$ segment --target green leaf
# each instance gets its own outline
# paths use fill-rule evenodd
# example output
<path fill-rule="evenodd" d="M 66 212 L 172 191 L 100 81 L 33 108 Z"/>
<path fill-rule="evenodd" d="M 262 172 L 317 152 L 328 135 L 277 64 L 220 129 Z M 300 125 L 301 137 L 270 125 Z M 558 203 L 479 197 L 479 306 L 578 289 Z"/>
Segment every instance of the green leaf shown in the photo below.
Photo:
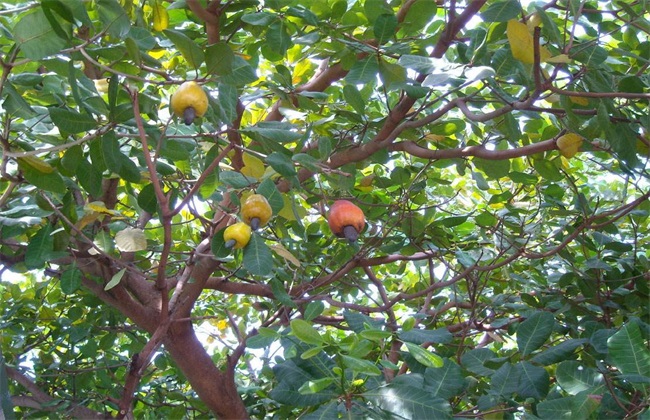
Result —
<path fill-rule="evenodd" d="M 548 366 L 569 359 L 572 354 L 574 353 L 577 348 L 589 342 L 587 339 L 570 339 L 559 344 L 549 348 L 540 353 L 536 354 L 530 361 L 546 366 Z"/>
<path fill-rule="evenodd" d="M 312 325 L 310 322 L 302 319 L 295 319 L 290 322 L 292 333 L 300 340 L 308 344 L 319 345 L 323 344 L 324 340 L 316 329 Z"/>
<path fill-rule="evenodd" d="M 97 0 L 96 5 L 102 25 L 102 29 L 107 31 L 112 36 L 119 39 L 124 39 L 128 34 L 131 28 L 129 17 L 123 7 L 115 0 Z"/>
<path fill-rule="evenodd" d="M 155 192 L 154 184 L 150 183 L 143 187 L 138 195 L 137 200 L 138 205 L 145 211 L 153 215 L 157 212 L 158 208 L 158 201 Z"/>
<path fill-rule="evenodd" d="M 391 89 L 397 88 L 402 86 L 406 80 L 406 69 L 398 64 L 392 63 L 382 59 L 379 63 L 379 72 L 382 82 L 386 88 Z"/>
<path fill-rule="evenodd" d="M 120 170 L 118 174 L 123 180 L 137 184 L 139 184 L 142 179 L 142 176 L 140 168 L 136 163 L 123 153 L 121 153 L 117 156 L 120 162 Z"/>
<path fill-rule="evenodd" d="M 203 50 L 195 42 L 182 32 L 174 30 L 166 29 L 163 32 L 174 44 L 178 50 L 192 68 L 198 69 L 204 61 L 205 57 Z"/>
<path fill-rule="evenodd" d="M 346 84 L 343 88 L 343 94 L 346 101 L 358 114 L 363 115 L 365 112 L 365 103 L 358 89 L 354 85 Z"/>
<path fill-rule="evenodd" d="M 490 361 L 497 358 L 497 355 L 489 349 L 485 348 L 477 348 L 463 354 L 461 358 L 461 365 L 472 373 L 483 376 L 491 376 L 494 370 L 485 366 L 485 362 Z"/>
<path fill-rule="evenodd" d="M 256 193 L 263 195 L 269 203 L 274 214 L 278 214 L 284 207 L 284 198 L 282 194 L 277 188 L 276 184 L 269 177 L 259 184 L 258 188 L 256 189 Z"/>
<path fill-rule="evenodd" d="M 116 135 L 112 131 L 103 136 L 101 140 L 101 146 L 103 158 L 108 170 L 116 174 L 120 172 L 122 161 L 120 158 L 121 153 L 119 143 Z"/>
<path fill-rule="evenodd" d="M 230 47 L 225 42 L 220 42 L 211 45 L 206 48 L 206 53 L 205 57 L 206 65 L 206 73 L 222 76 L 231 74 L 235 55 Z"/>
<path fill-rule="evenodd" d="M 268 347 L 279 338 L 279 335 L 271 336 L 273 335 L 267 335 L 257 334 L 246 339 L 246 347 L 253 349 L 260 349 Z"/>
<path fill-rule="evenodd" d="M 130 58 L 136 65 L 140 66 L 142 63 L 141 54 L 137 44 L 133 38 L 127 37 L 124 42 L 124 44 L 127 50 L 128 54 Z"/>
<path fill-rule="evenodd" d="M 25 253 L 25 266 L 29 269 L 43 268 L 52 256 L 54 244 L 54 238 L 52 235 L 53 228 L 51 224 L 46 224 L 38 230 L 36 234 L 31 237 L 27 245 Z"/>
<path fill-rule="evenodd" d="M 310 321 L 322 314 L 325 308 L 325 304 L 320 300 L 314 301 L 309 303 L 306 307 L 304 311 L 304 318 L 306 321 Z"/>
<path fill-rule="evenodd" d="M 421 34 L 425 26 L 431 22 L 437 11 L 437 7 L 436 3 L 430 0 L 416 0 L 411 6 L 400 25 L 400 31 L 404 31 L 410 34 Z"/>
<path fill-rule="evenodd" d="M 398 61 L 398 64 L 406 68 L 415 70 L 419 73 L 428 74 L 440 69 L 442 62 L 432 58 L 424 56 L 412 55 L 405 54 L 400 57 Z"/>
<path fill-rule="evenodd" d="M 397 17 L 393 14 L 384 14 L 378 15 L 374 23 L 373 28 L 374 35 L 377 41 L 380 45 L 385 43 L 391 39 L 394 36 L 398 23 Z"/>
<path fill-rule="evenodd" d="M 73 293 L 78 290 L 81 285 L 82 281 L 82 274 L 80 270 L 74 264 L 72 267 L 63 272 L 60 279 L 61 289 L 64 294 L 68 295 Z"/>
<path fill-rule="evenodd" d="M 554 163 L 546 159 L 533 159 L 533 166 L 538 173 L 544 178 L 549 181 L 559 181 L 564 178 L 562 174 Z"/>
<path fill-rule="evenodd" d="M 258 26 L 268 26 L 272 23 L 278 20 L 278 16 L 274 14 L 267 12 L 261 11 L 263 12 L 249 13 L 245 14 L 240 17 L 242 21 L 251 25 Z"/>
<path fill-rule="evenodd" d="M 273 372 L 280 383 L 274 387 L 269 394 L 269 397 L 278 402 L 295 407 L 312 407 L 332 399 L 336 399 L 337 395 L 334 391 L 325 389 L 317 393 L 305 394 L 301 394 L 298 390 L 305 382 L 316 379 L 302 368 L 298 367 L 293 360 L 288 360 L 273 367 Z"/>
<path fill-rule="evenodd" d="M 19 167 L 24 178 L 33 185 L 43 190 L 61 194 L 65 194 L 67 191 L 67 187 L 62 176 L 56 171 L 49 173 L 44 173 L 29 165 L 19 160 Z"/>
<path fill-rule="evenodd" d="M 354 373 L 358 374 L 362 374 L 372 376 L 376 376 L 381 375 L 380 369 L 373 363 L 369 361 L 346 355 L 341 355 L 343 362 L 347 368 L 351 369 Z"/>
<path fill-rule="evenodd" d="M 517 392 L 518 395 L 524 398 L 533 398 L 539 401 L 546 397 L 548 393 L 550 385 L 550 379 L 547 371 L 542 367 L 534 365 L 526 361 L 523 361 L 517 364 L 517 368 L 519 371 L 519 379 L 520 379 Z"/>
<path fill-rule="evenodd" d="M 29 104 L 8 80 L 3 86 L 3 94 L 5 94 L 5 99 L 2 103 L 3 109 L 10 115 L 20 117 L 25 119 L 34 117 L 36 113 Z"/>
<path fill-rule="evenodd" d="M 537 414 L 543 419 L 554 420 L 567 419 L 567 420 L 572 418 L 571 414 L 572 412 L 574 397 L 565 397 L 561 398 L 551 399 L 540 402 L 537 406 Z"/>
<path fill-rule="evenodd" d="M 121 281 L 123 277 L 126 272 L 126 268 L 122 269 L 112 276 L 111 280 L 105 285 L 104 290 L 107 291 L 113 288 L 118 285 Z"/>
<path fill-rule="evenodd" d="M 520 2 L 517 0 L 508 0 L 506 1 L 502 1 L 491 3 L 480 15 L 485 22 L 506 22 L 511 19 L 518 17 L 522 11 Z"/>
<path fill-rule="evenodd" d="M 487 175 L 489 179 L 499 179 L 508 176 L 511 168 L 509 160 L 491 160 L 479 158 L 475 158 L 471 161 L 476 165 L 477 168 L 481 170 Z"/>
<path fill-rule="evenodd" d="M 273 260 L 271 251 L 264 241 L 264 239 L 257 234 L 253 234 L 248 245 L 244 248 L 243 263 L 244 268 L 254 275 L 265 276 L 271 273 L 273 266 Z"/>
<path fill-rule="evenodd" d="M 280 122 L 262 122 L 254 126 L 245 128 L 240 130 L 242 134 L 249 136 L 254 139 L 260 141 L 270 141 L 280 143 L 286 143 L 293 142 L 303 137 L 301 133 L 294 131 L 294 126 L 288 123 Z"/>
<path fill-rule="evenodd" d="M 222 77 L 222 82 L 228 84 L 236 86 L 243 86 L 257 80 L 258 78 L 254 68 L 243 58 L 237 55 L 233 56 L 232 73 Z"/>
<path fill-rule="evenodd" d="M 376 81 L 376 77 L 379 71 L 379 64 L 376 56 L 371 55 L 361 60 L 356 61 L 350 69 L 344 80 L 349 84 L 374 85 Z"/>
<path fill-rule="evenodd" d="M 219 180 L 224 184 L 237 189 L 248 187 L 257 181 L 253 178 L 245 176 L 238 172 L 234 171 L 224 171 L 219 173 Z"/>
<path fill-rule="evenodd" d="M 555 320 L 552 313 L 544 311 L 538 311 L 533 314 L 518 326 L 517 331 L 517 344 L 520 352 L 524 355 L 528 355 L 543 345 L 549 338 L 555 324 Z"/>
<path fill-rule="evenodd" d="M 367 329 L 366 324 L 373 328 L 380 328 L 383 324 L 382 320 L 377 320 L 373 319 L 366 315 L 359 313 L 346 310 L 343 315 L 350 329 L 355 332 L 359 333 Z"/>
<path fill-rule="evenodd" d="M 38 9 L 34 12 L 26 15 L 14 26 L 14 36 L 17 43 L 26 57 L 33 60 L 38 60 L 57 53 L 66 46 L 66 42 L 64 38 L 59 37 L 42 9 Z"/>
<path fill-rule="evenodd" d="M 14 412 L 10 393 L 8 387 L 7 369 L 5 367 L 5 361 L 1 347 L 0 350 L 0 405 L 1 409 L 0 413 L 4 419 L 9 420 L 13 420 L 16 418 Z"/>
<path fill-rule="evenodd" d="M 594 388 L 603 384 L 603 376 L 598 372 L 595 369 L 584 366 L 584 364 L 578 361 L 564 361 L 557 366 L 555 374 L 558 385 L 568 393 L 574 395 L 584 391 L 591 390 Z"/>
<path fill-rule="evenodd" d="M 109 253 L 113 252 L 114 248 L 114 242 L 112 237 L 110 233 L 106 231 L 100 231 L 95 237 L 93 242 L 96 247 L 105 253 Z"/>
<path fill-rule="evenodd" d="M 102 173 L 98 168 L 85 159 L 80 161 L 76 171 L 76 176 L 80 184 L 87 193 L 96 197 L 100 196 L 102 191 Z"/>
<path fill-rule="evenodd" d="M 445 358 L 443 366 L 438 368 L 427 368 L 424 375 L 424 384 L 426 389 L 432 393 L 434 397 L 440 398 L 447 400 L 461 393 L 465 387 L 465 379 L 459 366 L 450 359 Z"/>
<path fill-rule="evenodd" d="M 287 177 L 291 177 L 296 175 L 296 170 L 294 164 L 292 160 L 282 153 L 278 152 L 274 152 L 267 156 L 265 161 L 269 165 L 277 172 L 281 175 Z"/>
<path fill-rule="evenodd" d="M 304 153 L 297 153 L 292 156 L 291 160 L 299 164 L 305 168 L 311 171 L 316 173 L 321 171 L 320 161 L 308 154 Z"/>
<path fill-rule="evenodd" d="M 302 360 L 306 360 L 314 357 L 318 355 L 323 351 L 323 347 L 321 346 L 316 346 L 304 351 L 299 355 Z"/>
<path fill-rule="evenodd" d="M 335 380 L 335 378 L 329 377 L 319 379 L 307 381 L 300 387 L 298 391 L 302 394 L 312 394 L 317 393 L 323 390 L 332 384 Z"/>
<path fill-rule="evenodd" d="M 392 334 L 390 331 L 386 331 L 374 329 L 369 329 L 360 332 L 358 335 L 367 340 L 374 341 L 380 341 L 388 338 L 392 336 Z"/>
<path fill-rule="evenodd" d="M 429 330 L 413 329 L 401 332 L 398 335 L 401 341 L 414 343 L 419 345 L 427 342 L 431 342 L 439 344 L 445 344 L 450 343 L 453 339 L 453 335 L 445 328 L 441 328 L 434 330 Z"/>
<path fill-rule="evenodd" d="M 547 38 L 553 43 L 559 45 L 562 43 L 562 36 L 557 25 L 551 17 L 542 7 L 536 6 L 535 9 L 537 14 L 540 16 L 542 24 L 541 23 L 542 35 Z"/>
<path fill-rule="evenodd" d="M 364 393 L 363 395 L 367 397 L 376 397 L 378 404 L 382 409 L 394 414 L 391 418 L 414 419 L 434 419 L 439 420 L 452 419 L 452 410 L 449 402 L 443 399 L 434 397 L 428 390 L 404 384 L 396 383 L 386 387 Z"/>
<path fill-rule="evenodd" d="M 279 279 L 275 277 L 271 279 L 270 284 L 274 297 L 282 304 L 289 307 L 293 308 L 297 308 L 296 304 L 291 297 L 287 292 L 283 284 Z"/>
<path fill-rule="evenodd" d="M 78 112 L 61 108 L 49 108 L 49 114 L 52 121 L 62 132 L 73 134 L 89 131 L 97 126 L 97 122 L 93 118 L 86 114 L 82 114 Z"/>
<path fill-rule="evenodd" d="M 646 345 L 640 329 L 638 323 L 634 321 L 630 321 L 624 325 L 621 329 L 608 339 L 607 343 L 609 352 L 609 358 L 614 366 L 618 368 L 623 374 L 636 374 L 650 376 L 650 351 Z"/>
<path fill-rule="evenodd" d="M 582 45 L 577 45 L 572 48 L 569 54 L 570 57 L 575 60 L 582 63 L 587 67 L 596 68 L 608 58 L 607 50 L 597 45 L 584 44 Z"/>
<path fill-rule="evenodd" d="M 572 418 L 577 419 L 586 419 L 593 418 L 592 414 L 598 409 L 601 404 L 601 399 L 599 393 L 592 393 L 588 391 L 584 391 L 574 396 L 572 403 Z"/>
<path fill-rule="evenodd" d="M 520 370 L 514 365 L 510 363 L 504 363 L 492 376 L 490 382 L 490 390 L 495 393 L 504 397 L 508 398 L 518 391 L 520 378 Z"/>
<path fill-rule="evenodd" d="M 232 252 L 232 248 L 226 247 L 225 245 L 225 241 L 223 236 L 225 229 L 221 229 L 215 233 L 211 240 L 211 252 L 219 259 L 223 259 L 228 257 Z"/>
<path fill-rule="evenodd" d="M 271 24 L 268 28 L 266 35 L 266 45 L 274 52 L 282 56 L 284 56 L 293 43 L 290 35 L 287 29 L 286 22 L 282 19 Z"/>
<path fill-rule="evenodd" d="M 218 101 L 211 100 L 213 108 L 217 109 L 223 122 L 229 125 L 237 118 L 237 105 L 239 97 L 236 86 L 224 83 L 219 83 L 217 88 L 218 96 Z"/>
<path fill-rule="evenodd" d="M 406 346 L 408 351 L 418 362 L 427 367 L 438 368 L 443 366 L 443 361 L 441 357 L 417 345 L 408 342 L 404 342 L 405 346 Z"/>

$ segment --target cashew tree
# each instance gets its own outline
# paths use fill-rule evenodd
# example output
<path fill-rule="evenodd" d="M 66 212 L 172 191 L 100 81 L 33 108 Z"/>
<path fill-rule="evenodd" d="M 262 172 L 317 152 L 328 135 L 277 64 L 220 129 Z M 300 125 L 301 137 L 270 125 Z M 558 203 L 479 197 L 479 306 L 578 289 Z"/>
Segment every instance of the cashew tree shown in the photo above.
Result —
<path fill-rule="evenodd" d="M 650 418 L 650 242 L 647 237 L 650 188 L 650 1 L 431 0 L 19 0 L 0 2 L 0 401 L 4 418 L 43 416 L 90 418 L 404 418 Z"/>

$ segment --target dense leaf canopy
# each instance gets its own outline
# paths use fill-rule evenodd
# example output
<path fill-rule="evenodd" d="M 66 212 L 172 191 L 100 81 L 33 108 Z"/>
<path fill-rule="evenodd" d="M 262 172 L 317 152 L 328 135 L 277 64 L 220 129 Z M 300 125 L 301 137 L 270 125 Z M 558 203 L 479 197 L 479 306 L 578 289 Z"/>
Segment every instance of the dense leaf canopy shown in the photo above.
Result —
<path fill-rule="evenodd" d="M 38 416 L 169 418 L 191 417 L 336 419 L 341 418 L 648 418 L 650 402 L 650 243 L 648 239 L 650 130 L 650 1 L 629 1 L 239 0 L 44 0 L 0 2 L 0 270 L 0 400 L 5 417 Z M 344 198 L 363 210 L 365 222 L 338 213 L 328 226 L 329 207 Z M 268 224 L 264 199 L 241 215 L 247 196 L 261 194 L 273 212 Z M 342 238 L 337 222 L 352 228 L 357 241 Z M 226 226 L 241 221 L 254 225 L 225 235 Z"/>

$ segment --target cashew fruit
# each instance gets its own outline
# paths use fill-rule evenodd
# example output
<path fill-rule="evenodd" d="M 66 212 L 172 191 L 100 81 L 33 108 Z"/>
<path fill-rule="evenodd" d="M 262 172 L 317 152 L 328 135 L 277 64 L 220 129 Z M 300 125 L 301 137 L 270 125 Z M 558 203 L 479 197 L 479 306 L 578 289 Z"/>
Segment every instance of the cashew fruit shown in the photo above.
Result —
<path fill-rule="evenodd" d="M 244 248 L 250 240 L 251 235 L 252 231 L 249 225 L 243 222 L 239 222 L 232 225 L 228 226 L 225 230 L 223 234 L 225 246 L 229 248 L 238 249 Z"/>
<path fill-rule="evenodd" d="M 251 226 L 254 231 L 261 227 L 267 224 L 272 215 L 272 209 L 266 198 L 260 194 L 252 194 L 246 198 L 242 205 L 242 219 Z"/>
<path fill-rule="evenodd" d="M 359 235 L 365 226 L 365 217 L 363 212 L 358 206 L 347 200 L 338 200 L 331 206 L 328 218 L 328 223 L 332 233 L 338 237 L 345 238 L 352 242 L 356 241 Z"/>
<path fill-rule="evenodd" d="M 204 115 L 208 107 L 208 97 L 205 91 L 194 81 L 187 81 L 180 85 L 178 89 L 173 93 L 170 103 L 173 113 L 179 117 L 181 117 L 186 125 L 191 125 L 196 117 L 200 117 Z"/>

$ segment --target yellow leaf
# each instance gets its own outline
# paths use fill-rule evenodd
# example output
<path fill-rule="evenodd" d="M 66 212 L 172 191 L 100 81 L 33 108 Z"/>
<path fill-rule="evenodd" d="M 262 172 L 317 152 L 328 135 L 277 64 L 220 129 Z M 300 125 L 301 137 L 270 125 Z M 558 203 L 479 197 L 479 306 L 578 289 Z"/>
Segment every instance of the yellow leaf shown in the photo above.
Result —
<path fill-rule="evenodd" d="M 284 196 L 284 205 L 282 209 L 278 212 L 278 215 L 289 221 L 297 220 L 293 212 L 291 200 L 288 197 Z"/>
<path fill-rule="evenodd" d="M 426 136 L 424 138 L 429 141 L 436 142 L 438 142 L 446 139 L 446 136 L 442 135 L 434 134 L 429 133 L 431 134 L 424 135 Z"/>
<path fill-rule="evenodd" d="M 84 210 L 87 212 L 93 212 L 103 214 L 115 215 L 119 215 L 120 213 L 114 210 L 108 209 L 102 201 L 95 201 L 93 202 L 88 203 L 84 206 Z"/>
<path fill-rule="evenodd" d="M 533 32 L 535 27 L 541 26 L 542 20 L 541 16 L 540 14 L 536 12 L 531 15 L 527 21 L 526 24 L 530 32 Z"/>
<path fill-rule="evenodd" d="M 245 152 L 243 155 L 244 166 L 241 170 L 241 173 L 246 176 L 249 176 L 254 178 L 259 179 L 264 175 L 265 169 L 264 162 L 260 159 Z"/>
<path fill-rule="evenodd" d="M 360 191 L 365 192 L 369 192 L 373 190 L 373 183 L 375 178 L 375 174 L 370 174 L 360 179 L 358 183 L 355 188 Z"/>
<path fill-rule="evenodd" d="M 168 28 L 169 20 L 169 16 L 166 8 L 162 5 L 160 1 L 156 0 L 153 7 L 153 30 L 160 32 Z"/>
<path fill-rule="evenodd" d="M 508 20 L 507 29 L 507 36 L 511 49 L 513 57 L 525 63 L 530 64 L 534 63 L 534 41 L 533 37 L 530 33 L 526 24 L 522 23 L 515 19 Z M 540 62 L 545 62 L 550 56 L 550 52 L 544 47 L 540 45 Z"/>
<path fill-rule="evenodd" d="M 589 104 L 589 99 L 585 97 L 575 96 L 569 96 L 569 100 L 573 103 L 583 106 L 588 106 Z"/>
<path fill-rule="evenodd" d="M 94 84 L 97 91 L 102 94 L 108 93 L 109 87 L 109 83 L 107 79 L 105 78 L 100 78 L 102 79 L 98 79 L 94 80 Z"/>
<path fill-rule="evenodd" d="M 554 63 L 571 63 L 571 60 L 567 54 L 560 54 L 549 58 L 545 60 L 545 62 Z"/>
<path fill-rule="evenodd" d="M 28 155 L 23 157 L 19 157 L 18 160 L 19 165 L 25 165 L 29 166 L 33 169 L 41 173 L 46 174 L 54 172 L 55 168 L 47 162 L 35 156 L 31 155 Z"/>
<path fill-rule="evenodd" d="M 145 234 L 142 229 L 128 227 L 118 232 L 115 236 L 115 242 L 118 249 L 123 252 L 134 252 L 144 250 L 147 248 L 147 242 Z"/>
<path fill-rule="evenodd" d="M 311 60 L 300 60 L 295 66 L 293 70 L 292 82 L 297 85 L 306 82 L 312 72 L 314 65 Z"/>
<path fill-rule="evenodd" d="M 92 223 L 94 222 L 101 217 L 105 217 L 101 214 L 96 212 L 91 212 L 83 215 L 75 224 L 75 225 L 79 230 L 83 230 L 87 225 Z"/>
<path fill-rule="evenodd" d="M 148 51 L 148 54 L 152 57 L 156 59 L 159 59 L 163 57 L 167 52 L 165 49 L 161 49 L 157 50 L 154 50 Z"/>
<path fill-rule="evenodd" d="M 295 266 L 300 268 L 301 264 L 300 261 L 288 250 L 285 247 L 278 243 L 270 245 L 270 248 L 277 254 Z"/>
<path fill-rule="evenodd" d="M 561 154 L 567 159 L 573 157 L 577 153 L 583 142 L 583 138 L 579 135 L 574 133 L 568 133 L 561 136 L 557 139 L 557 146 Z"/>

